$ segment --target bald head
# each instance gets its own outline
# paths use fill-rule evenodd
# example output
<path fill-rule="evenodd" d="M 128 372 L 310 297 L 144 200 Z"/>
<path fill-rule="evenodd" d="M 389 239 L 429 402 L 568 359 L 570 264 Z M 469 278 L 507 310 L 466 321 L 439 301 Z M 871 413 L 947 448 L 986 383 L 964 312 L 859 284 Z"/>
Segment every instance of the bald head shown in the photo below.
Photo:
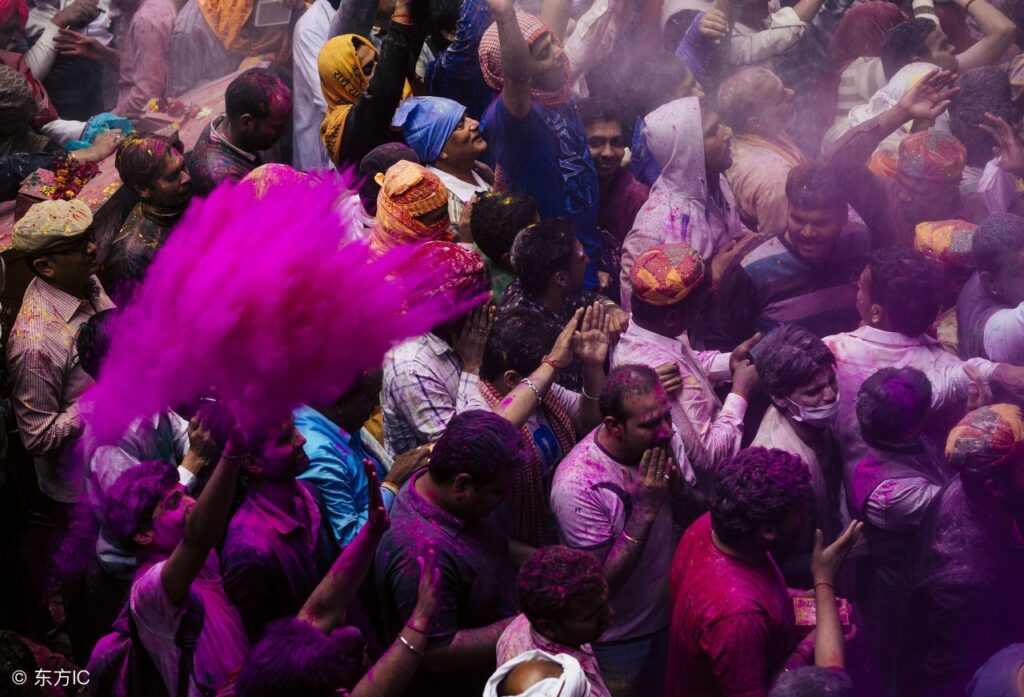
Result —
<path fill-rule="evenodd" d="M 723 121 L 739 134 L 749 133 L 771 138 L 776 137 L 785 129 L 793 114 L 792 104 L 794 92 L 786 88 L 774 73 L 764 68 L 754 67 L 738 71 L 723 82 L 718 92 L 718 110 Z"/>
<path fill-rule="evenodd" d="M 553 661 L 545 659 L 534 659 L 522 663 L 509 672 L 500 685 L 498 692 L 500 696 L 511 696 L 523 694 L 537 683 L 547 679 L 560 678 L 564 672 L 562 666 Z"/>

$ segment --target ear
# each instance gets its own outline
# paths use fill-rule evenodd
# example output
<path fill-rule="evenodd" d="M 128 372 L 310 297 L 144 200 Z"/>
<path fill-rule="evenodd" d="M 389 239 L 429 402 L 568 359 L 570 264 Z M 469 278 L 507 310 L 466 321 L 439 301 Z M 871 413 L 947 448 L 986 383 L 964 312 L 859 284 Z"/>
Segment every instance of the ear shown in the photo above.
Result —
<path fill-rule="evenodd" d="M 148 187 L 140 187 L 135 190 L 140 200 L 147 201 L 152 197 L 153 193 L 152 188 Z"/>
<path fill-rule="evenodd" d="M 773 523 L 765 523 L 759 527 L 759 534 L 763 540 L 769 543 L 775 542 L 779 536 L 779 530 L 777 525 Z"/>
<path fill-rule="evenodd" d="M 138 533 L 133 536 L 133 540 L 138 544 L 145 547 L 151 545 L 154 541 L 155 535 L 152 529 Z"/>
<path fill-rule="evenodd" d="M 998 282 L 993 274 L 988 271 L 980 271 L 979 276 L 982 287 L 988 291 L 992 295 L 998 296 L 1000 292 Z"/>
<path fill-rule="evenodd" d="M 569 280 L 566 271 L 556 271 L 554 277 L 554 283 L 560 286 L 565 287 L 569 285 Z"/>
<path fill-rule="evenodd" d="M 502 378 L 506 387 L 511 390 L 513 389 L 521 382 L 522 378 L 515 370 L 506 370 L 503 375 Z"/>
<path fill-rule="evenodd" d="M 872 304 L 870 307 L 870 322 L 872 326 L 876 326 L 882 323 L 884 314 L 884 309 L 879 304 Z"/>
<path fill-rule="evenodd" d="M 560 633 L 558 625 L 549 619 L 537 619 L 536 622 L 532 623 L 537 632 L 546 637 L 554 639 L 558 637 Z"/>
<path fill-rule="evenodd" d="M 784 399 L 771 395 L 769 396 L 774 406 L 782 412 L 787 414 L 788 410 L 788 404 Z"/>
<path fill-rule="evenodd" d="M 456 38 L 456 33 L 452 31 L 445 29 L 441 29 L 440 33 L 446 40 L 450 42 L 454 42 Z"/>
<path fill-rule="evenodd" d="M 453 479 L 452 486 L 453 491 L 457 497 L 466 495 L 473 489 L 473 481 L 470 475 L 466 473 L 460 473 Z"/>
<path fill-rule="evenodd" d="M 603 425 L 607 432 L 614 437 L 620 439 L 624 436 L 625 428 L 624 424 L 613 417 L 609 416 L 603 419 Z"/>
<path fill-rule="evenodd" d="M 252 130 L 256 123 L 256 119 L 253 115 L 249 114 L 243 114 L 239 120 L 239 124 L 240 130 L 244 131 L 248 131 Z"/>
<path fill-rule="evenodd" d="M 1002 483 L 995 479 L 990 478 L 984 481 L 983 488 L 987 496 L 992 499 L 998 500 L 1002 500 L 1006 498 L 1006 492 Z"/>
<path fill-rule="evenodd" d="M 55 266 L 52 259 L 48 256 L 37 257 L 32 263 L 33 268 L 38 275 L 47 279 L 52 279 L 55 274 Z"/>

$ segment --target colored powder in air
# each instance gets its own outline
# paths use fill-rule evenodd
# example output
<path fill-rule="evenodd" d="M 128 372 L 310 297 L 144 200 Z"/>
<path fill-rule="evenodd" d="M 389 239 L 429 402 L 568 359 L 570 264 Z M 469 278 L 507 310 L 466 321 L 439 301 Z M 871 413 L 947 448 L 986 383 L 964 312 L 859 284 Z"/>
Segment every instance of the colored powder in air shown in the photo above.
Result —
<path fill-rule="evenodd" d="M 258 201 L 250 184 L 225 184 L 204 200 L 195 200 L 154 261 L 141 288 L 113 325 L 111 346 L 97 382 L 83 398 L 93 405 L 89 419 L 102 443 L 117 439 L 134 418 L 154 414 L 207 393 L 212 386 L 232 409 L 246 433 L 285 418 L 301 403 L 322 403 L 337 397 L 363 370 L 378 366 L 384 352 L 399 340 L 422 333 L 466 311 L 467 303 L 455 303 L 450 295 L 424 292 L 444 283 L 446 267 L 416 268 L 408 262 L 415 247 L 399 248 L 373 262 L 357 234 L 358 222 L 352 207 L 339 214 L 334 206 L 352 180 L 347 176 L 310 186 L 307 182 L 292 182 L 273 187 Z"/>

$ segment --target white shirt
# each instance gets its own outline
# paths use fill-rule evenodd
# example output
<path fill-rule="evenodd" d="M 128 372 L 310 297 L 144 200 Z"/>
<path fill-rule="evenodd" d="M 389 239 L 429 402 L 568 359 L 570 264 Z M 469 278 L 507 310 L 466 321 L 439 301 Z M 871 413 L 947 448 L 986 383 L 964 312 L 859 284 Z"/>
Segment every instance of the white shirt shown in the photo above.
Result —
<path fill-rule="evenodd" d="M 992 314 L 987 321 L 984 328 L 983 337 L 985 351 L 992 361 L 1008 363 L 1013 365 L 1024 366 L 1024 303 L 1020 303 L 1017 307 L 1001 309 Z"/>
<path fill-rule="evenodd" d="M 320 126 L 326 112 L 326 102 L 323 96 L 318 69 L 318 55 L 330 37 L 330 24 L 336 12 L 327 0 L 317 0 L 296 22 L 293 35 L 293 165 L 298 171 L 331 168 L 331 162 L 320 137 Z"/>
<path fill-rule="evenodd" d="M 437 175 L 448 190 L 449 214 L 452 229 L 456 234 L 459 232 L 458 228 L 463 209 L 474 195 L 491 191 L 492 187 L 483 180 L 475 170 L 471 171 L 476 184 L 471 184 L 460 179 L 433 166 L 427 168 Z"/>

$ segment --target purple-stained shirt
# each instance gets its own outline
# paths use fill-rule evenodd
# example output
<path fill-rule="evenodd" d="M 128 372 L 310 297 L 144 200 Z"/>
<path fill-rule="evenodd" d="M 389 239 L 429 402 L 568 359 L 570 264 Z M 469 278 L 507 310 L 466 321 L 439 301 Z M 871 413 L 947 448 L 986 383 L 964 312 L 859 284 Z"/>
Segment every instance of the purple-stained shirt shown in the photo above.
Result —
<path fill-rule="evenodd" d="M 554 642 L 535 631 L 525 615 L 521 614 L 504 630 L 498 641 L 496 650 L 498 666 L 526 652 L 539 649 L 551 654 L 568 654 L 579 662 L 590 685 L 592 697 L 611 697 L 607 687 L 601 675 L 597 659 L 590 645 L 586 644 L 576 648 Z"/>
<path fill-rule="evenodd" d="M 250 638 L 255 641 L 261 636 L 267 623 L 279 618 L 295 616 L 320 581 L 328 563 L 319 543 L 321 516 L 315 500 L 305 484 L 297 483 L 295 489 L 296 516 L 289 515 L 253 489 L 248 491 L 242 504 L 231 520 L 222 553 L 222 571 L 225 590 L 240 613 Z"/>
<path fill-rule="evenodd" d="M 592 550 L 613 543 L 623 530 L 633 505 L 628 489 L 638 467 L 617 462 L 598 442 L 597 435 L 603 427 L 598 427 L 578 443 L 559 465 L 552 484 L 551 507 L 557 521 L 563 543 L 574 549 Z M 653 523 L 643 553 L 626 582 L 611 599 L 613 614 L 610 627 L 599 639 L 604 642 L 642 637 L 663 629 L 668 623 L 668 578 L 676 541 L 670 505 L 667 501 Z"/>
<path fill-rule="evenodd" d="M 118 100 L 113 112 L 125 116 L 142 113 L 150 99 L 163 97 L 166 92 L 170 41 L 176 14 L 176 8 L 173 0 L 143 0 L 132 16 L 120 48 L 120 62 L 118 82 Z"/>

